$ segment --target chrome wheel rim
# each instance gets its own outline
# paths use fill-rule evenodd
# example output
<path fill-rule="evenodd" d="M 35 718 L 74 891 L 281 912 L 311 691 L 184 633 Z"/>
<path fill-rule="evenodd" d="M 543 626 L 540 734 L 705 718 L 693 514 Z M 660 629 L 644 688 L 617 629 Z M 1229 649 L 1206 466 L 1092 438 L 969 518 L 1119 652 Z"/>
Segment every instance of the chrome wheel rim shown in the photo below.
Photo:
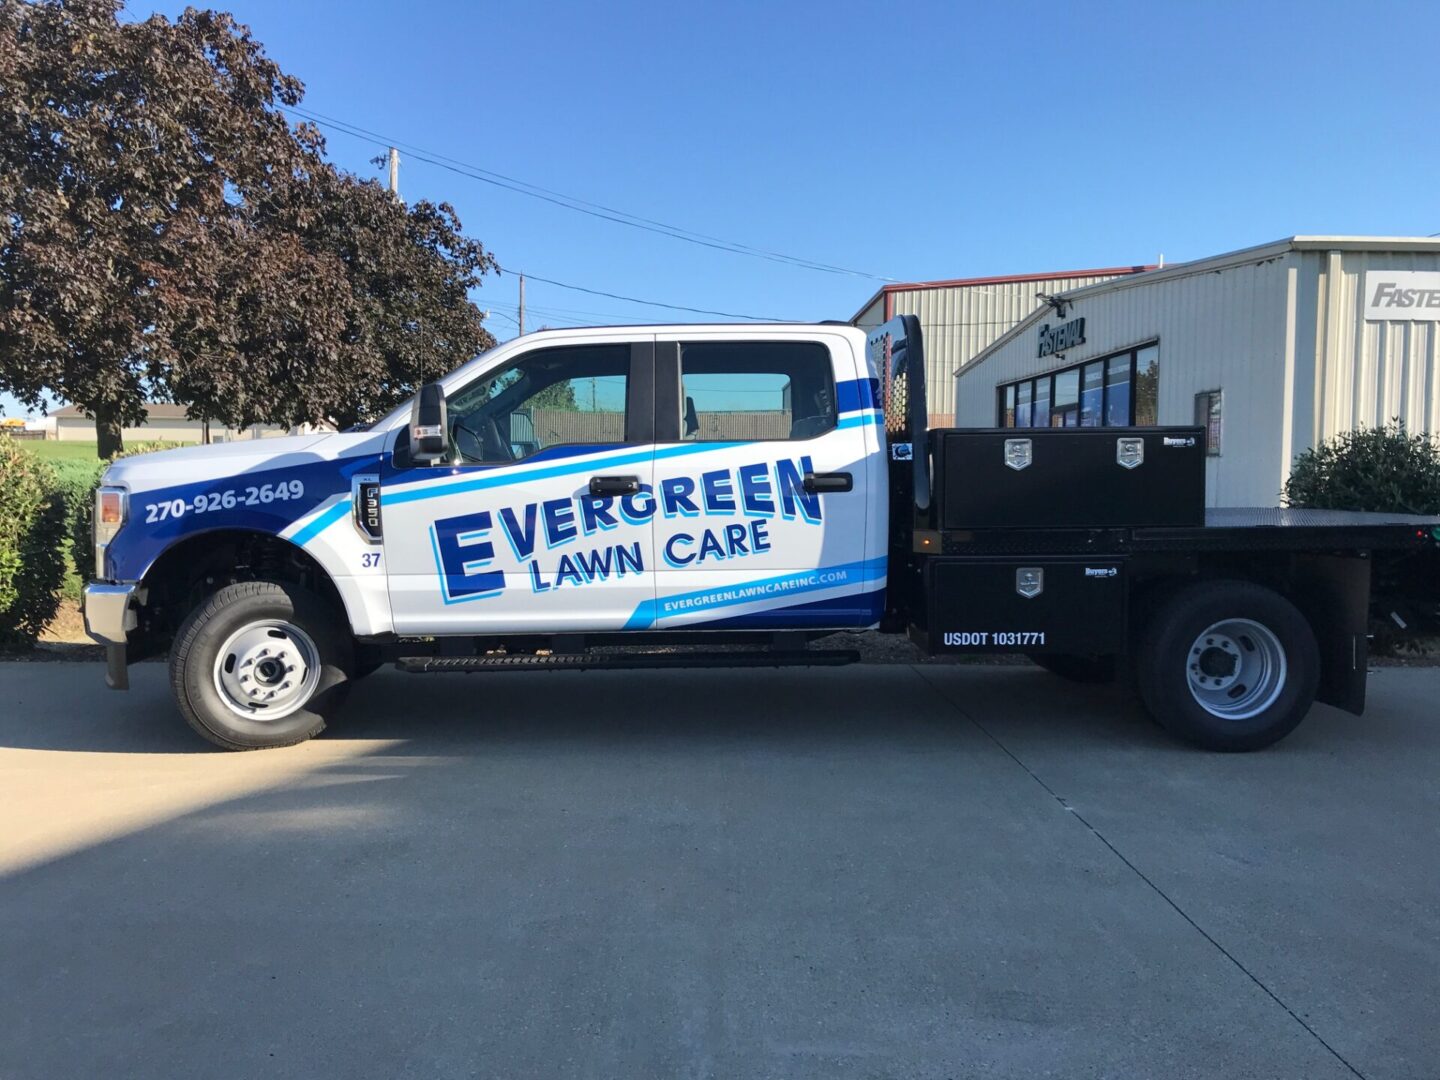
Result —
<path fill-rule="evenodd" d="M 1275 633 L 1262 624 L 1249 619 L 1227 619 L 1213 624 L 1196 637 L 1187 656 L 1187 680 L 1192 697 L 1205 710 L 1218 718 L 1235 721 L 1253 718 L 1272 706 L 1286 685 L 1287 663 L 1284 648 Z"/>
<path fill-rule="evenodd" d="M 232 634 L 219 649 L 214 668 L 214 684 L 221 699 L 232 712 L 246 719 L 270 722 L 284 718 L 304 706 L 316 690 L 321 672 L 318 650 L 313 641 L 302 629 L 282 620 L 270 620 L 249 624 Z"/>

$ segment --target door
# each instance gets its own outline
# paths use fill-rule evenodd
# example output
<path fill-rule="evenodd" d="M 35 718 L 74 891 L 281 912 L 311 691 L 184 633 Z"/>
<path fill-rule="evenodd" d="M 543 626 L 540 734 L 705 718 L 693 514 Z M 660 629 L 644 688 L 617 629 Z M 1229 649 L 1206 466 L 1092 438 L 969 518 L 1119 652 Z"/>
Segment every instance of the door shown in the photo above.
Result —
<path fill-rule="evenodd" d="M 867 519 L 879 438 L 871 389 L 846 338 L 783 336 L 767 339 L 706 333 L 658 339 L 656 360 L 655 555 L 658 594 L 652 607 L 632 621 L 631 628 L 834 628 L 870 626 L 878 619 L 884 593 L 884 547 L 867 537 Z"/>
<path fill-rule="evenodd" d="M 408 432 L 401 431 L 381 480 L 384 546 L 395 631 L 402 634 L 468 634 L 621 629 L 636 610 L 653 600 L 653 338 L 643 340 L 536 348 L 502 363 L 446 394 L 450 452 L 442 465 L 415 464 L 408 457 Z"/>

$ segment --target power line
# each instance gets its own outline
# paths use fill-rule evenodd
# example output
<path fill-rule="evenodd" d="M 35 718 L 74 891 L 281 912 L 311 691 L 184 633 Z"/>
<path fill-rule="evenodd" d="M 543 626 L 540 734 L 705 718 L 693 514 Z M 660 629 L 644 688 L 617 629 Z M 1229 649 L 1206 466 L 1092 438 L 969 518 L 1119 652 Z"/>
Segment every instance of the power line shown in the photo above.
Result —
<path fill-rule="evenodd" d="M 287 111 L 313 122 L 331 127 L 354 138 L 370 141 L 387 149 L 394 147 L 406 149 L 412 158 L 460 175 L 594 217 L 706 247 L 810 270 L 891 283 L 896 279 L 753 246 L 701 233 L 558 192 L 450 157 L 312 110 L 289 106 L 281 106 Z"/>
<path fill-rule="evenodd" d="M 527 302 L 526 309 L 527 315 L 536 314 L 539 322 L 563 324 L 575 327 L 594 326 L 596 318 L 612 320 L 607 325 L 644 325 L 648 320 L 642 315 L 579 311 L 571 309 L 536 306 Z M 514 302 L 492 301 L 487 306 L 488 311 L 518 325 L 518 308 Z"/>
<path fill-rule="evenodd" d="M 645 314 L 629 313 L 599 312 L 547 306 L 533 305 L 527 301 L 526 313 L 535 313 L 548 319 L 553 318 L 573 322 L 577 324 L 588 323 L 594 325 L 597 319 L 608 320 L 612 323 L 643 323 L 647 320 Z M 492 301 L 489 306 L 513 313 L 517 313 L 517 306 L 514 302 Z"/>
<path fill-rule="evenodd" d="M 641 299 L 610 292 L 567 283 L 537 275 L 530 272 L 503 268 L 496 264 L 496 269 L 502 273 L 523 274 L 527 279 L 546 283 L 561 288 L 647 306 L 657 307 L 690 313 L 712 315 L 726 318 L 765 322 L 778 322 L 789 321 L 776 317 L 735 313 Z"/>
<path fill-rule="evenodd" d="M 615 318 L 619 319 L 632 318 L 633 314 L 628 313 L 624 314 L 608 311 L 598 311 L 587 309 L 578 309 L 549 305 L 535 305 L 527 303 L 527 310 L 533 310 L 544 313 L 563 315 L 576 315 L 606 318 Z"/>

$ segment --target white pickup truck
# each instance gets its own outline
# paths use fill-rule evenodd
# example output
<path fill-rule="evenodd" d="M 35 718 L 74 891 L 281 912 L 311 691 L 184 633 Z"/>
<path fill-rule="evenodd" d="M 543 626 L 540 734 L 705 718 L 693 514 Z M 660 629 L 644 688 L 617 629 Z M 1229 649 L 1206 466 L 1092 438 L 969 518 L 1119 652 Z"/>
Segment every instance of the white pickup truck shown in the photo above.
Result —
<path fill-rule="evenodd" d="M 278 747 L 314 737 L 337 713 L 350 684 L 387 661 L 411 672 L 845 663 L 855 654 L 811 644 L 840 629 L 906 633 L 929 653 L 1022 652 L 1064 677 L 1095 680 L 1133 674 L 1146 705 L 1177 735 L 1213 749 L 1253 749 L 1283 737 L 1318 698 L 1360 712 L 1373 552 L 1388 552 L 1399 572 L 1431 583 L 1440 520 L 1381 515 L 1204 509 L 1202 449 L 1192 428 L 930 430 L 925 417 L 920 327 L 906 315 L 869 334 L 844 325 L 650 326 L 544 331 L 511 341 L 468 363 L 367 429 L 173 450 L 116 461 L 96 495 L 96 580 L 84 590 L 87 630 L 108 648 L 108 684 L 126 689 L 128 663 L 168 650 L 175 702 L 197 733 L 227 749 Z"/>

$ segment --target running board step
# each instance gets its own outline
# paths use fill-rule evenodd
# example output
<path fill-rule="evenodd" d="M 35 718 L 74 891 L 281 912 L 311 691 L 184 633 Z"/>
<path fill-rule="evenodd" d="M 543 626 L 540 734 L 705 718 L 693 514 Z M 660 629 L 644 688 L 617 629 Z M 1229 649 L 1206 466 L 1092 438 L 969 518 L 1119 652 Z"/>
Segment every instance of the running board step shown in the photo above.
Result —
<path fill-rule="evenodd" d="M 397 669 L 410 673 L 464 673 L 498 671 L 568 670 L 627 670 L 651 668 L 791 667 L 796 666 L 841 666 L 859 661 L 859 653 L 853 650 L 761 651 L 718 652 L 563 654 L 542 655 L 522 654 L 471 657 L 435 656 L 401 657 L 394 662 Z"/>

